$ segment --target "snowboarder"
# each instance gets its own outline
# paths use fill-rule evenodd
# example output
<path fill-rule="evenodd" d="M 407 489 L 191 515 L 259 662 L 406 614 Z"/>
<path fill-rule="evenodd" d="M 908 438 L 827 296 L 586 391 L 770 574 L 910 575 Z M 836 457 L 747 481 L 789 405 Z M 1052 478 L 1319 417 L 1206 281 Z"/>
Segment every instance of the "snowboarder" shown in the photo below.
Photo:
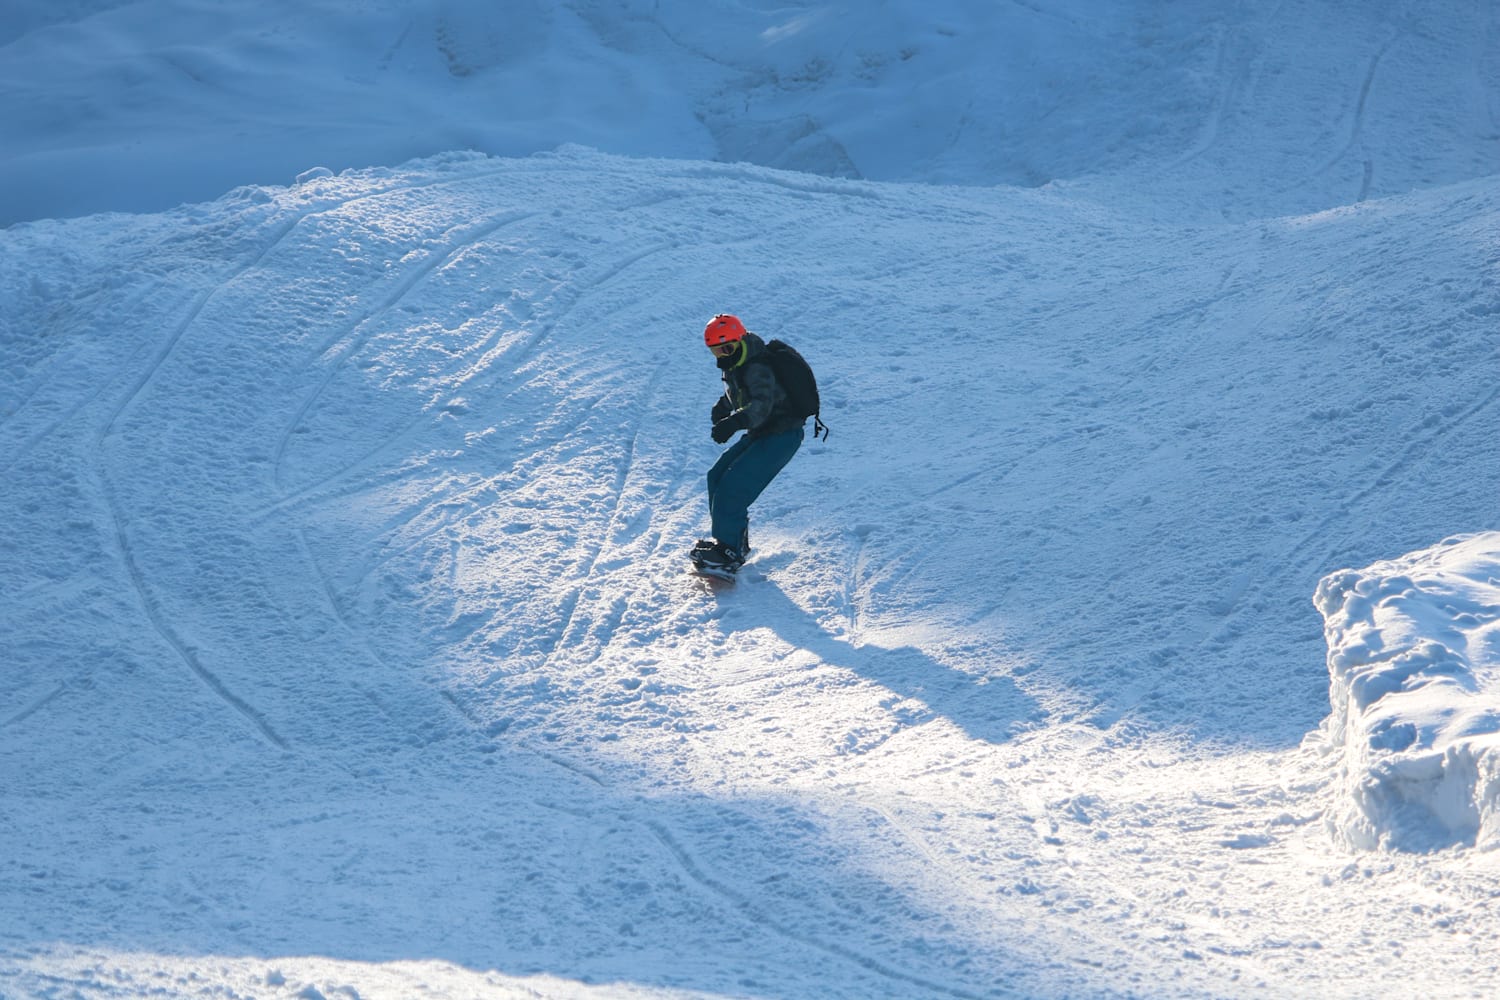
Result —
<path fill-rule="evenodd" d="M 778 378 L 769 345 L 733 315 L 718 314 L 708 323 L 703 337 L 721 372 L 726 391 L 711 408 L 712 439 L 722 445 L 741 431 L 748 432 L 725 451 L 706 475 L 712 539 L 700 540 L 690 554 L 697 569 L 728 578 L 743 564 L 749 553 L 748 509 L 803 444 L 805 415 Z"/>

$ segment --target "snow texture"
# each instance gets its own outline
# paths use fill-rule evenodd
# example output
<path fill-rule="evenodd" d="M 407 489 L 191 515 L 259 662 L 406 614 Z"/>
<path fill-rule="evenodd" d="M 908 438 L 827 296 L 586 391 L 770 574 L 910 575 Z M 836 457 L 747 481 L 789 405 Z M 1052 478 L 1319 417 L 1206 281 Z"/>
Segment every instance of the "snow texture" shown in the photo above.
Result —
<path fill-rule="evenodd" d="M 13 0 L 0 22 L 0 843 L 0 995 L 7 997 L 1108 998 L 1500 995 L 1500 870 L 1495 783 L 1500 388 L 1500 9 L 1468 3 L 854 3 L 386 0 Z M 808 443 L 752 510 L 753 556 L 733 587 L 712 589 L 687 572 L 686 551 L 707 526 L 708 411 L 720 387 L 701 325 L 721 310 L 797 346 L 817 370 L 831 441 Z"/>
<path fill-rule="evenodd" d="M 1344 799 L 1330 812 L 1334 831 L 1354 848 L 1388 846 L 1420 851 L 1459 843 L 1492 849 L 1500 843 L 1500 651 L 1500 533 L 1448 540 L 1441 546 L 1357 571 L 1348 570 L 1329 575 L 1319 585 L 1316 601 L 1325 619 L 1333 712 L 1326 725 L 1329 743 L 1340 752 L 1340 790 Z"/>

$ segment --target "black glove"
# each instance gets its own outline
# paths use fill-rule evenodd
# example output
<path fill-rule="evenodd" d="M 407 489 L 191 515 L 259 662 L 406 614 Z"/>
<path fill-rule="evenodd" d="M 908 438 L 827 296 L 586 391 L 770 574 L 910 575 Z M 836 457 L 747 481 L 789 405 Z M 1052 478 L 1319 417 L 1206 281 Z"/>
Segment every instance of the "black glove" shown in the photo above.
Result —
<path fill-rule="evenodd" d="M 742 415 L 734 414 L 714 423 L 711 434 L 715 443 L 721 444 L 725 443 L 742 428 L 743 422 Z"/>
<path fill-rule="evenodd" d="M 726 396 L 721 396 L 712 408 L 711 417 L 711 423 L 717 423 L 727 417 L 733 410 L 733 405 Z"/>

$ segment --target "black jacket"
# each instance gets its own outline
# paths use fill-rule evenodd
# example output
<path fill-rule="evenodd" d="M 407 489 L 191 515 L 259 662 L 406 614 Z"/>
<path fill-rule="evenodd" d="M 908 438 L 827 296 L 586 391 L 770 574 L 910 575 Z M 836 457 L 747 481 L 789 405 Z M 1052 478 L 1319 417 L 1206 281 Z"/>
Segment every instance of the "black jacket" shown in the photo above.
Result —
<path fill-rule="evenodd" d="M 715 407 L 715 415 L 724 414 L 736 421 L 737 426 L 748 431 L 751 438 L 764 437 L 802 427 L 806 419 L 788 413 L 786 395 L 775 376 L 764 341 L 755 333 L 747 333 L 745 340 L 746 347 L 742 354 L 729 358 L 727 368 L 722 361 L 725 395 Z"/>

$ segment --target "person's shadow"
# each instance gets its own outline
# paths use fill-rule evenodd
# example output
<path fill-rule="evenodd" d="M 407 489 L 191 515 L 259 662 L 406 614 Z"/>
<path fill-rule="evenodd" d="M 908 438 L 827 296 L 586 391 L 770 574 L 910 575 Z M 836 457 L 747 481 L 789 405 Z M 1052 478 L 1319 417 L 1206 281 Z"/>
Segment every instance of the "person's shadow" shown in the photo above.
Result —
<path fill-rule="evenodd" d="M 902 700 L 891 707 L 904 728 L 925 721 L 924 713 L 910 702 L 921 703 L 931 715 L 947 718 L 972 738 L 996 744 L 1009 740 L 1019 727 L 1039 717 L 1041 710 L 1033 698 L 1021 691 L 1009 677 L 975 676 L 946 666 L 919 648 L 908 646 L 891 648 L 870 644 L 856 645 L 827 633 L 810 614 L 797 605 L 773 580 L 743 580 L 724 603 L 755 606 L 743 609 L 754 616 L 757 625 L 769 626 L 787 644 L 810 652 L 827 665 L 844 668 L 886 688 Z"/>

